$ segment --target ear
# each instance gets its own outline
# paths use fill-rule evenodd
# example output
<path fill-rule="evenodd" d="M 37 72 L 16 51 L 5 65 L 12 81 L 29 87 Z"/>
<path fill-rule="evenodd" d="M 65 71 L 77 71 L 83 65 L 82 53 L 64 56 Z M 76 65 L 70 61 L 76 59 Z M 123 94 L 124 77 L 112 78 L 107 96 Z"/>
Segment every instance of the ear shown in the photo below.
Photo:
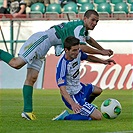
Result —
<path fill-rule="evenodd" d="M 84 15 L 83 20 L 86 20 L 88 18 L 85 16 Z"/>
<path fill-rule="evenodd" d="M 63 50 L 66 52 L 69 50 L 66 48 Z"/>

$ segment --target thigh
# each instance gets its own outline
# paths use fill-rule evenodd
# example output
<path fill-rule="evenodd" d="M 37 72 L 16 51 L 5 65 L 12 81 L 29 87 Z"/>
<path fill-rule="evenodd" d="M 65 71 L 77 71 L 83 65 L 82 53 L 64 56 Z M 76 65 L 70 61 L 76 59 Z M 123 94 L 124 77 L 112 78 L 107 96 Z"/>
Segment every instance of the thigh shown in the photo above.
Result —
<path fill-rule="evenodd" d="M 46 45 L 50 45 L 46 43 L 45 45 L 45 42 L 48 37 L 46 37 L 48 36 L 43 33 L 45 32 L 38 32 L 34 34 L 23 44 L 23 45 L 20 50 L 18 55 L 26 62 L 30 64 L 34 61 L 33 60 L 40 58 L 41 58 L 42 55 L 43 57 L 43 53 L 45 53 L 43 46 L 46 47 Z"/>
<path fill-rule="evenodd" d="M 84 97 L 82 92 L 80 90 L 80 92 L 74 95 L 69 96 L 73 99 L 74 102 L 80 104 L 81 106 L 85 104 L 85 102 Z M 65 104 L 68 108 L 72 110 L 71 105 L 67 102 L 63 96 L 62 95 L 62 99 Z"/>
<path fill-rule="evenodd" d="M 95 108 L 94 105 L 91 104 L 87 102 L 85 102 L 85 103 L 81 109 L 80 112 L 81 115 L 85 116 L 90 117 L 94 120 L 101 120 L 102 119 L 102 115 L 100 111 Z"/>
<path fill-rule="evenodd" d="M 83 88 L 82 86 L 82 89 L 84 96 L 85 99 L 89 97 L 94 91 L 94 86 L 92 84 L 88 84 L 86 85 L 82 84 Z"/>
<path fill-rule="evenodd" d="M 10 66 L 14 68 L 19 69 L 25 65 L 26 63 L 22 58 L 18 57 L 14 58 L 12 58 L 9 63 Z"/>
<path fill-rule="evenodd" d="M 94 92 L 93 90 L 92 94 L 98 95 L 102 93 L 102 89 L 100 87 L 94 86 Z"/>
<path fill-rule="evenodd" d="M 90 117 L 94 120 L 101 120 L 102 118 L 102 114 L 98 109 L 94 109 L 94 110 L 90 115 Z"/>
<path fill-rule="evenodd" d="M 94 90 L 94 88 L 92 84 L 89 84 L 85 85 L 81 83 L 82 87 L 82 89 L 76 94 L 71 96 L 72 99 L 77 103 L 79 103 L 82 107 L 85 103 L 87 98 L 91 95 Z"/>
<path fill-rule="evenodd" d="M 85 102 L 85 103 L 82 107 L 80 111 L 80 114 L 88 117 L 89 115 L 90 117 L 91 113 L 92 115 L 95 109 L 94 105 L 91 104 L 87 102 Z"/>
<path fill-rule="evenodd" d="M 25 85 L 28 85 L 33 86 L 37 79 L 39 71 L 36 70 L 32 68 L 28 68 L 30 69 L 27 69 L 27 74 L 25 82 Z"/>
<path fill-rule="evenodd" d="M 37 60 L 32 60 L 34 61 L 30 64 L 27 64 L 27 67 L 28 69 L 31 68 L 38 71 L 39 72 L 42 66 L 43 62 L 41 59 L 35 59 Z"/>

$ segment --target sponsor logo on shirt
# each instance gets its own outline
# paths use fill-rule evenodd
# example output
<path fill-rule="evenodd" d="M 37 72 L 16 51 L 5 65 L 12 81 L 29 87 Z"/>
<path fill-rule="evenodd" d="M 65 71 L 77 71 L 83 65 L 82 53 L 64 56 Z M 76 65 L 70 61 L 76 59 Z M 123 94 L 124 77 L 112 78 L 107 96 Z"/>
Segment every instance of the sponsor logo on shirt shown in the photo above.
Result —
<path fill-rule="evenodd" d="M 78 65 L 78 62 L 75 62 L 72 64 L 73 68 Z"/>
<path fill-rule="evenodd" d="M 79 69 L 73 74 L 73 78 L 76 78 L 79 74 Z"/>

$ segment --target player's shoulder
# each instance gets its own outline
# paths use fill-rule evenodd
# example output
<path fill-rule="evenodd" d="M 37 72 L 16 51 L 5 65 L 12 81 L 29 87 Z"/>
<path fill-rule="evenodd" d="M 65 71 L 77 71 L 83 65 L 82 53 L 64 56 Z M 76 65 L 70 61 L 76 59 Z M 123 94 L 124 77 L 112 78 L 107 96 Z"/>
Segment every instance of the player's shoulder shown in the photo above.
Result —
<path fill-rule="evenodd" d="M 65 58 L 65 54 L 63 53 L 60 57 L 58 61 L 57 67 L 58 66 L 60 65 L 58 64 L 66 64 L 67 60 Z"/>
<path fill-rule="evenodd" d="M 84 24 L 83 20 L 74 20 L 67 22 L 75 25 L 83 25 Z"/>
<path fill-rule="evenodd" d="M 79 51 L 80 54 L 83 54 L 84 53 L 81 48 Z"/>

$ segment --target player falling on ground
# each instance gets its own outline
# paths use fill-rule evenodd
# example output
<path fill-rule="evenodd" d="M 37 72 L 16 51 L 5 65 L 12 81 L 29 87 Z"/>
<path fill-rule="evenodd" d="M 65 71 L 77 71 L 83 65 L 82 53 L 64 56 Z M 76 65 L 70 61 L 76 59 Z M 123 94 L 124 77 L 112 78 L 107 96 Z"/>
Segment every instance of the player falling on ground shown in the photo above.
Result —
<path fill-rule="evenodd" d="M 96 49 L 94 49 L 86 45 L 80 45 L 80 47 L 84 52 L 92 54 L 98 54 L 111 56 L 113 53 L 111 49 L 107 50 L 101 47 L 93 38 L 88 36 L 88 30 L 93 30 L 97 24 L 99 20 L 99 16 L 97 12 L 93 10 L 87 10 L 84 15 L 84 16 L 83 20 L 81 20 L 71 21 L 66 23 L 62 23 L 58 25 L 56 25 L 47 30 L 42 32 L 38 32 L 32 35 L 23 45 L 20 50 L 18 54 L 18 57 L 15 58 L 10 54 L 0 49 L 0 59 L 7 63 L 10 66 L 16 69 L 20 69 L 21 68 L 26 64 L 27 64 L 27 74 L 24 85 L 23 86 L 23 92 L 24 106 L 22 114 L 21 114 L 23 118 L 25 118 L 28 120 L 35 120 L 36 118 L 34 114 L 33 113 L 33 105 L 32 100 L 33 90 L 33 86 L 36 81 L 43 62 L 44 61 L 42 61 L 49 50 L 53 45 L 55 48 L 55 55 L 60 55 L 63 51 L 64 50 L 63 45 L 65 38 L 71 35 L 76 37 L 80 40 L 80 44 L 86 44 L 88 43 Z"/>
<path fill-rule="evenodd" d="M 111 63 L 115 64 L 115 61 L 111 59 L 109 59 L 103 60 L 94 56 L 84 53 L 80 48 L 80 40 L 74 37 L 75 36 L 71 36 L 65 39 L 64 48 L 65 52 L 60 58 L 57 65 L 56 74 L 56 78 L 57 84 L 60 89 L 60 94 L 61 92 L 62 99 L 66 106 L 76 114 L 70 114 L 66 111 L 65 111 L 58 116 L 52 119 L 55 120 L 100 120 L 102 119 L 102 115 L 100 111 L 97 109 L 91 104 L 94 99 L 101 94 L 102 90 L 102 89 L 98 87 L 91 84 L 84 84 L 80 82 L 80 71 L 79 73 L 80 68 L 80 64 L 82 60 L 85 60 L 91 62 L 97 63 L 101 63 L 107 65 L 111 65 Z"/>

